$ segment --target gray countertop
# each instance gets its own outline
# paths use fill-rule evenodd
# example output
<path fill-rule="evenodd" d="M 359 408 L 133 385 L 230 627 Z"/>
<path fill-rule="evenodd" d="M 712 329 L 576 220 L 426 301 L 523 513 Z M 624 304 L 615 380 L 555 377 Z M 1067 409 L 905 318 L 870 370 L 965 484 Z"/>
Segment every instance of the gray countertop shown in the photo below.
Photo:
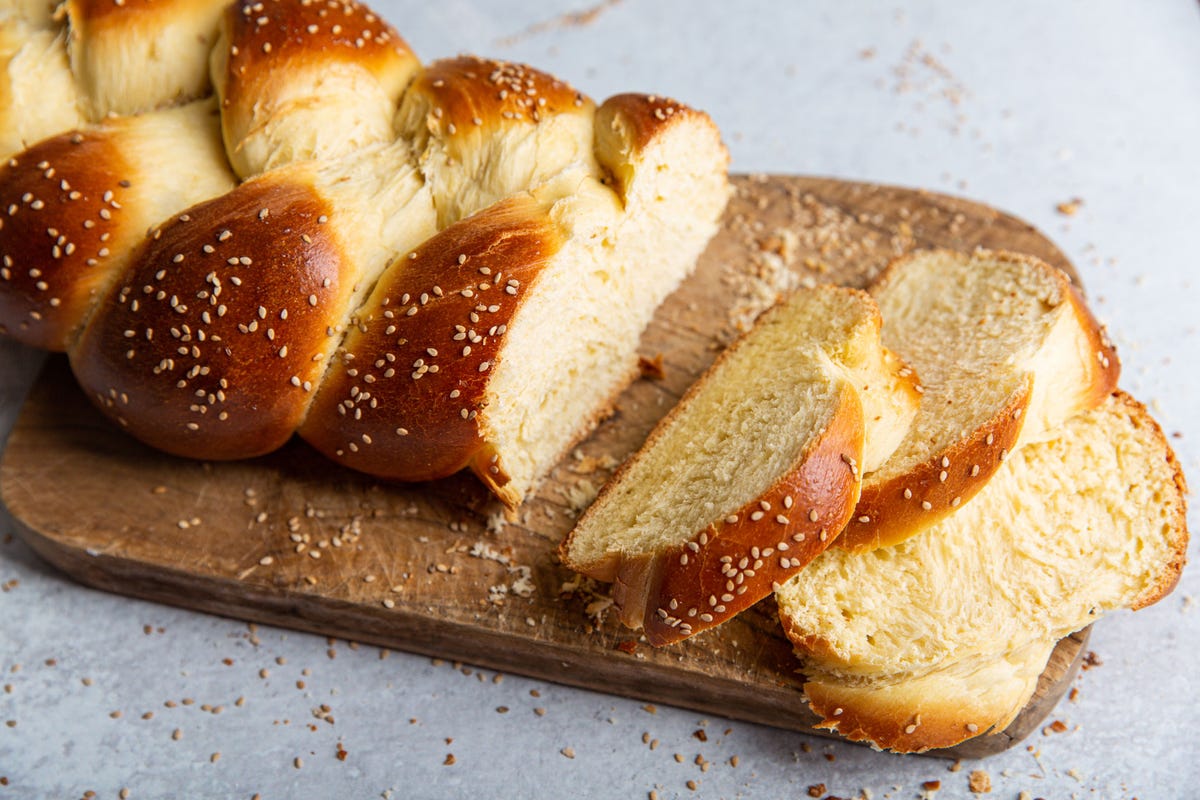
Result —
<path fill-rule="evenodd" d="M 937 798 L 969 797 L 968 773 L 985 769 L 996 798 L 1185 798 L 1200 794 L 1200 751 L 1192 738 L 1200 727 L 1200 614 L 1194 604 L 1200 573 L 1189 569 L 1174 594 L 1152 608 L 1097 623 L 1089 646 L 1101 663 L 1079 675 L 1077 696 L 1051 714 L 1067 732 L 1040 734 L 1004 754 L 968 764 L 876 753 L 865 748 L 641 703 L 397 653 L 153 605 L 81 588 L 40 561 L 11 533 L 12 521 L 0 512 L 0 779 L 0 798 L 115 796 L 126 786 L 132 797 L 565 797 L 808 797 L 819 783 L 821 795 L 919 798 L 924 781 L 941 781 Z M 577 2 L 382 2 L 375 4 L 426 60 L 466 51 L 529 62 L 569 80 L 595 98 L 630 89 L 670 94 L 711 112 L 725 133 L 736 171 L 817 174 L 930 188 L 987 202 L 1037 224 L 1071 257 L 1120 350 L 1124 387 L 1151 405 L 1193 481 L 1200 480 L 1200 290 L 1195 235 L 1200 203 L 1200 9 L 1194 0 L 1015 0 L 1007 3 L 863 2 L 738 3 L 628 0 L 591 6 Z M 4 342 L 0 347 L 0 432 L 7 433 L 41 356 Z M 1079 199 L 1077 214 L 1065 215 L 1056 206 Z"/>

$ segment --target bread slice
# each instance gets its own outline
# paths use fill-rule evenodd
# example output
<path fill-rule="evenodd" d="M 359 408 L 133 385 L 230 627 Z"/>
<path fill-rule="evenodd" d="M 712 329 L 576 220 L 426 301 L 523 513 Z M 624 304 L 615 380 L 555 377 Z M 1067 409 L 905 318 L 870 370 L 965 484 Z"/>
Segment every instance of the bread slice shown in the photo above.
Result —
<path fill-rule="evenodd" d="M 811 708 L 822 720 L 817 726 L 834 730 L 847 739 L 898 752 L 921 752 L 931 749 L 949 747 L 988 732 L 1005 730 L 1030 700 L 1057 641 L 1039 639 L 1010 652 L 951 661 L 934 671 L 919 677 L 883 678 L 860 685 L 820 675 L 806 682 L 803 689 Z"/>
<path fill-rule="evenodd" d="M 879 345 L 879 310 L 865 293 L 843 288 L 825 287 L 797 294 L 764 314 L 750 332 L 724 352 L 650 435 L 643 447 L 621 467 L 561 546 L 562 559 L 570 567 L 593 578 L 616 582 L 612 593 L 624 624 L 641 629 L 653 645 L 669 644 L 719 624 L 761 599 L 824 550 L 846 523 L 857 499 L 864 460 L 864 439 L 888 441 L 916 414 L 917 396 L 903 364 Z M 888 454 L 874 452 L 875 462 Z"/>
<path fill-rule="evenodd" d="M 1161 431 L 1138 401 L 1118 391 L 1099 407 L 1072 418 L 1049 439 L 1024 447 L 1010 458 L 971 504 L 922 533 L 899 544 L 858 554 L 832 549 L 777 591 L 781 619 L 815 687 L 813 698 L 825 725 L 839 730 L 852 705 L 857 727 L 869 732 L 868 720 L 883 725 L 923 687 L 940 686 L 914 707 L 931 727 L 954 729 L 964 737 L 1006 723 L 1031 694 L 1035 644 L 1048 645 L 1114 609 L 1144 607 L 1163 597 L 1176 583 L 1184 562 L 1187 544 L 1185 485 L 1182 472 Z M 973 694 L 993 691 L 997 670 L 1005 673 L 1006 701 L 990 699 L 991 717 L 971 711 Z M 910 734 L 903 748 L 940 747 L 954 742 Z M 893 747 L 886 739 L 872 738 L 879 745 Z"/>
<path fill-rule="evenodd" d="M 896 543 L 927 528 L 969 500 L 990 479 L 1008 453 L 1040 437 L 1080 411 L 1097 406 L 1116 386 L 1120 365 L 1107 338 L 1064 273 L 1031 256 L 982 251 L 969 254 L 938 250 L 916 252 L 894 261 L 870 289 L 885 318 L 883 342 L 916 370 L 923 392 L 922 409 L 890 460 L 864 479 L 861 498 L 852 522 L 839 540 L 840 547 L 860 551 Z"/>

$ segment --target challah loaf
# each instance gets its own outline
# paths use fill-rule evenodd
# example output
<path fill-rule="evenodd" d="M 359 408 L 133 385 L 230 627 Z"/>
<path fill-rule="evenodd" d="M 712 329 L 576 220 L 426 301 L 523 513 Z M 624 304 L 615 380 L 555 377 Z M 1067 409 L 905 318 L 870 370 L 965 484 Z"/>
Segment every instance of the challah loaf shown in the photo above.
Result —
<path fill-rule="evenodd" d="M 559 549 L 566 565 L 591 577 L 614 582 L 613 597 L 627 626 L 643 628 L 652 645 L 668 644 L 720 624 L 759 600 L 822 552 L 844 526 L 858 497 L 861 471 L 874 468 L 889 452 L 877 444 L 868 461 L 864 457 L 864 440 L 895 444 L 916 411 L 917 397 L 904 365 L 881 346 L 879 310 L 866 294 L 848 289 L 826 287 L 799 293 L 764 314 L 749 333 L 725 351 L 654 430 L 642 448 L 622 466 Z"/>
<path fill-rule="evenodd" d="M 1120 364 L 1107 338 L 1063 272 L 1033 257 L 999 252 L 920 251 L 895 260 L 871 288 L 884 317 L 883 342 L 915 369 L 922 391 L 921 409 L 894 455 L 877 470 L 864 476 L 862 495 L 852 521 L 838 541 L 840 547 L 861 551 L 898 542 L 925 529 L 969 501 L 994 474 L 1004 458 L 1025 443 L 1036 440 L 1068 418 L 1103 401 L 1116 385 Z"/>
<path fill-rule="evenodd" d="M 1115 609 L 1146 607 L 1171 591 L 1184 564 L 1187 544 L 1185 485 L 1182 472 L 1159 428 L 1137 401 L 1119 392 L 1093 410 L 1076 415 L 1041 441 L 1026 445 L 1010 457 L 970 504 L 905 542 L 859 554 L 832 548 L 776 592 L 781 618 L 812 683 L 809 696 L 824 725 L 891 749 L 908 750 L 947 746 L 984 730 L 1005 725 L 1028 699 L 1054 642 Z"/>
<path fill-rule="evenodd" d="M 104 247 L 112 261 L 102 279 L 77 291 L 55 321 L 54 346 L 67 348 L 79 382 L 103 411 L 136 436 L 169 452 L 204 458 L 236 458 L 270 451 L 296 430 L 334 459 L 385 477 L 428 480 L 469 464 L 508 506 L 515 507 L 546 470 L 604 414 L 613 397 L 636 373 L 636 344 L 654 310 L 688 273 L 716 226 L 727 199 L 727 154 L 709 117 L 664 98 L 622 94 L 599 107 L 560 80 L 520 65 L 461 56 L 422 68 L 400 36 L 362 5 L 338 0 L 265 0 L 226 8 L 209 67 L 218 96 L 226 154 L 245 183 L 225 195 L 185 208 L 213 191 L 140 205 L 135 216 L 152 235 Z M 11 271 L 35 274 L 0 283 L 0 327 L 32 344 L 29 311 L 41 314 L 38 281 L 64 295 L 73 280 L 50 253 L 18 251 L 11 229 L 0 227 L 0 251 L 20 254 Z M 113 98 L 156 94 L 161 104 L 192 92 L 145 80 L 122 91 L 75 44 L 103 28 L 90 3 L 68 4 L 73 65 L 97 75 L 80 107 L 122 109 Z M 189 30 L 218 28 L 209 4 L 173 0 Z M 59 197 L 36 222 L 63 233 L 72 222 Z M 174 41 L 150 16 L 139 34 Z M 168 164 L 147 160 L 144 167 L 184 183 Z M 106 132 L 150 114 L 102 124 Z M 98 184 L 81 171 L 69 183 Z M 133 196 L 118 203 L 131 220 Z"/>

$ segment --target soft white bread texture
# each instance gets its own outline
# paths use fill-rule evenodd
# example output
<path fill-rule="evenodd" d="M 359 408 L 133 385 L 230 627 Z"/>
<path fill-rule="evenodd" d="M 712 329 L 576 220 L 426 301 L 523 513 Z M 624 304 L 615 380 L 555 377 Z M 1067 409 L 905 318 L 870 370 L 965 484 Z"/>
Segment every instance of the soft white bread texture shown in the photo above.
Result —
<path fill-rule="evenodd" d="M 917 252 L 895 260 L 869 290 L 879 304 L 884 320 L 883 341 L 916 371 L 922 390 L 921 410 L 889 461 L 865 476 L 859 506 L 838 545 L 858 552 L 896 543 L 925 529 L 972 499 L 1011 453 L 1028 442 L 1035 441 L 1075 414 L 1098 405 L 1116 386 L 1120 364 L 1105 335 L 1064 273 L 1033 257 L 1001 252 L 977 251 L 971 254 L 939 250 Z"/>
<path fill-rule="evenodd" d="M 16 19 L 35 27 L 46 28 L 54 27 L 54 11 L 59 4 L 58 0 L 7 0 L 4 8 L 0 10 L 0 15 Z"/>
<path fill-rule="evenodd" d="M 1008 722 L 1027 700 L 1053 642 L 1113 610 L 1148 606 L 1172 590 L 1184 565 L 1187 542 L 1185 486 L 1182 472 L 1161 431 L 1139 403 L 1119 392 L 1096 408 L 1072 418 L 1042 441 L 1029 444 L 1011 456 L 970 504 L 922 533 L 896 545 L 857 554 L 832 548 L 776 592 L 781 619 L 815 689 L 810 696 L 827 726 L 849 734 L 842 720 L 854 718 L 851 729 L 879 746 L 907 750 L 941 747 Z M 903 707 L 921 715 L 921 721 L 897 715 Z M 976 693 L 990 698 L 981 706 L 970 699 Z"/>
<path fill-rule="evenodd" d="M 593 118 L 597 110 L 592 100 L 557 78 L 525 65 L 466 55 L 434 62 L 420 73 L 405 93 L 395 123 L 398 132 L 412 143 L 421 171 L 430 185 L 442 228 L 519 191 L 538 186 L 574 163 L 590 174 L 598 175 L 593 148 Z"/>
<path fill-rule="evenodd" d="M 220 143 L 215 103 L 199 101 L 181 107 L 132 117 L 118 118 L 41 141 L 0 166 L 0 208 L 5 209 L 0 229 L 0 330 L 31 345 L 51 350 L 66 351 L 96 304 L 129 263 L 133 252 L 153 225 L 176 210 L 227 191 L 235 184 Z M 127 347 L 113 354 L 121 359 Z M 141 303 L 154 299 L 138 295 Z"/>
<path fill-rule="evenodd" d="M 6 158 L 46 138 L 85 124 L 86 118 L 80 106 L 80 98 L 70 69 L 65 46 L 65 33 L 49 28 L 40 28 L 16 17 L 0 17 L 0 158 Z"/>
<path fill-rule="evenodd" d="M 797 294 L 764 314 L 749 333 L 724 352 L 653 431 L 641 449 L 622 466 L 559 549 L 565 564 L 586 575 L 615 583 L 613 597 L 627 626 L 643 628 L 652 645 L 667 644 L 716 626 L 758 601 L 823 551 L 847 522 L 858 495 L 865 440 L 884 430 L 903 428 L 916 412 L 917 397 L 912 384 L 898 373 L 908 370 L 879 344 L 879 310 L 866 294 L 848 289 L 824 287 Z M 864 414 L 864 406 L 887 410 L 888 414 Z"/>
<path fill-rule="evenodd" d="M 235 170 L 243 179 L 299 160 L 327 160 L 350 154 L 358 149 L 395 140 L 393 117 L 398 99 L 421 65 L 399 33 L 365 6 L 355 2 L 298 2 L 294 0 L 265 0 L 259 3 L 234 2 L 221 15 L 219 39 L 211 54 L 210 74 L 221 105 L 224 142 Z"/>
<path fill-rule="evenodd" d="M 66 0 L 61 11 L 69 22 L 67 47 L 74 76 L 91 119 L 100 120 L 109 114 L 129 115 L 200 98 L 210 93 L 206 64 L 216 36 L 218 19 L 229 0 Z"/>

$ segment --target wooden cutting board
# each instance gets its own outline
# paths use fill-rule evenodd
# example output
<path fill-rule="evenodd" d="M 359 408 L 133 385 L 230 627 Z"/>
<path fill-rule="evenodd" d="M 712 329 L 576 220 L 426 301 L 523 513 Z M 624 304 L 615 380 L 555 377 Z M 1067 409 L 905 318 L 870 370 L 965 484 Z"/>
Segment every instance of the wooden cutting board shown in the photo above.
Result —
<path fill-rule="evenodd" d="M 518 674 L 808 732 L 815 721 L 798 691 L 803 679 L 768 600 L 726 625 L 668 649 L 653 650 L 611 618 L 604 586 L 580 582 L 555 562 L 554 548 L 605 479 L 732 337 L 781 291 L 819 281 L 861 286 L 895 255 L 920 247 L 999 248 L 1028 252 L 1070 271 L 1066 258 L 1032 226 L 989 207 L 925 191 L 804 177 L 740 176 L 724 225 L 689 282 L 662 307 L 644 339 L 643 353 L 651 362 L 661 356 L 662 376 L 640 379 L 619 398 L 617 412 L 558 467 L 514 523 L 505 524 L 483 488 L 467 475 L 422 485 L 390 486 L 335 466 L 297 440 L 268 457 L 237 463 L 199 463 L 156 453 L 121 433 L 94 411 L 72 380 L 64 358 L 50 359 L 12 431 L 0 468 L 0 495 L 28 543 L 47 560 L 85 584 L 130 596 L 486 666 Z M 1001 752 L 1037 727 L 1068 687 L 1080 660 L 1087 631 L 1060 642 L 1028 707 L 1007 731 L 991 733 L 942 753 L 959 758 Z"/>

